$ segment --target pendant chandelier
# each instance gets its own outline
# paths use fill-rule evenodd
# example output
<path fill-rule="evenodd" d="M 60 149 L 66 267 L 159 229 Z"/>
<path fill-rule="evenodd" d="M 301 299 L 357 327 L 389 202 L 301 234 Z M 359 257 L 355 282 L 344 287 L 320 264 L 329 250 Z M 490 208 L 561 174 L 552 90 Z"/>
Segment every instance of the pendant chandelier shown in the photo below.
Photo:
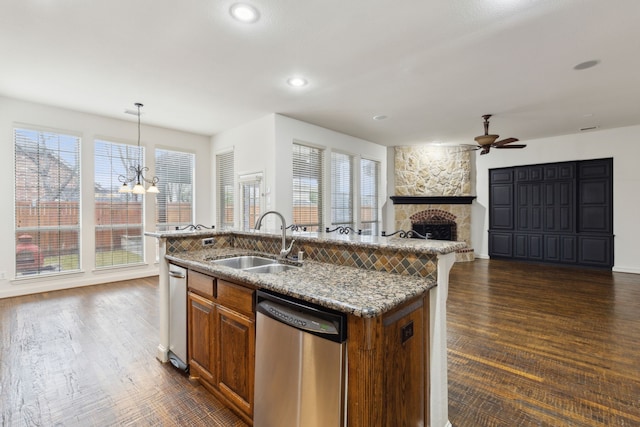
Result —
<path fill-rule="evenodd" d="M 144 173 L 149 171 L 149 168 L 141 166 L 140 155 L 141 152 L 140 147 L 140 109 L 144 105 L 140 103 L 133 104 L 137 107 L 138 125 L 138 138 L 137 142 L 138 150 L 138 157 L 139 163 L 135 166 L 129 166 L 129 170 L 127 175 L 119 175 L 118 180 L 123 183 L 118 192 L 121 193 L 145 194 L 146 192 L 151 193 L 159 193 L 158 187 L 155 185 L 159 182 L 159 178 L 156 175 L 149 179 L 144 177 Z M 132 188 L 129 184 L 135 182 L 135 184 Z M 145 184 L 150 184 L 149 188 L 145 188 Z"/>

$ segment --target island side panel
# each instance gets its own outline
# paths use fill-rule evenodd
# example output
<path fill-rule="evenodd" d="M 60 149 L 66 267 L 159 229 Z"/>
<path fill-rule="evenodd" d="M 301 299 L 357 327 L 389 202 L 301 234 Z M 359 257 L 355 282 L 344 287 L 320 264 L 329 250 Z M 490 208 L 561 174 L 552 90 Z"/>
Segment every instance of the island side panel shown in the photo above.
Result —
<path fill-rule="evenodd" d="M 399 309 L 387 314 L 383 315 L 384 341 L 384 364 L 383 371 L 385 375 L 384 385 L 385 426 L 428 426 L 429 412 L 428 366 L 426 362 L 428 351 L 428 296 L 417 299 Z"/>
<path fill-rule="evenodd" d="M 429 294 L 425 293 L 381 316 L 373 318 L 363 318 L 349 315 L 347 349 L 348 369 L 347 414 L 349 427 L 379 427 L 395 425 L 428 425 L 429 415 L 429 371 L 428 366 L 429 354 Z"/>
<path fill-rule="evenodd" d="M 348 358 L 347 376 L 348 380 L 347 403 L 347 426 L 352 427 L 383 427 L 383 374 L 382 321 L 380 317 L 372 318 L 365 318 L 348 315 L 348 335 L 347 348 Z"/>

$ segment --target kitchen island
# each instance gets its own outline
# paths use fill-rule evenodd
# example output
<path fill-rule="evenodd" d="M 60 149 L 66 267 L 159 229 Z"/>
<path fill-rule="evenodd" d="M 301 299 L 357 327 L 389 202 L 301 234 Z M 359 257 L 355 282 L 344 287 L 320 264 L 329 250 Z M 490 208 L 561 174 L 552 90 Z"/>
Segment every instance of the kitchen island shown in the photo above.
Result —
<path fill-rule="evenodd" d="M 188 268 L 194 275 L 204 275 L 221 284 L 250 290 L 266 289 L 348 314 L 347 365 L 348 386 L 346 405 L 348 426 L 401 425 L 417 425 L 449 426 L 448 415 L 446 340 L 446 301 L 449 271 L 455 259 L 455 250 L 463 247 L 464 243 L 364 236 L 294 233 L 288 240 L 295 239 L 293 253 L 303 252 L 305 259 L 294 268 L 277 274 L 257 274 L 214 264 L 212 260 L 237 255 L 278 253 L 279 237 L 273 234 L 253 232 L 198 232 L 147 233 L 159 239 L 162 256 L 160 266 L 160 343 L 158 347 L 158 359 L 163 362 L 168 361 L 169 317 L 168 263 L 173 263 Z M 243 410 L 245 420 L 251 421 L 251 395 L 233 408 Z M 203 247 L 203 238 L 213 238 L 212 245 Z M 250 317 L 240 316 L 248 322 L 247 330 L 251 333 Z"/>

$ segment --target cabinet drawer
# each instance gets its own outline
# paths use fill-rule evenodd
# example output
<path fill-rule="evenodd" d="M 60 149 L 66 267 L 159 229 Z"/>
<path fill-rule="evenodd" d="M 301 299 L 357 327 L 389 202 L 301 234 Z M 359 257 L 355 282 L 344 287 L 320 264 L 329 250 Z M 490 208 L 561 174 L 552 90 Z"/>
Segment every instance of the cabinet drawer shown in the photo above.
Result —
<path fill-rule="evenodd" d="M 210 298 L 215 298 L 215 291 L 214 293 L 216 279 L 210 276 L 190 270 L 188 272 L 188 289 L 200 295 L 209 297 Z"/>
<path fill-rule="evenodd" d="M 252 318 L 254 317 L 253 309 L 254 297 L 254 290 L 246 287 L 222 280 L 218 278 L 217 287 L 217 302 L 221 305 L 235 310 Z"/>

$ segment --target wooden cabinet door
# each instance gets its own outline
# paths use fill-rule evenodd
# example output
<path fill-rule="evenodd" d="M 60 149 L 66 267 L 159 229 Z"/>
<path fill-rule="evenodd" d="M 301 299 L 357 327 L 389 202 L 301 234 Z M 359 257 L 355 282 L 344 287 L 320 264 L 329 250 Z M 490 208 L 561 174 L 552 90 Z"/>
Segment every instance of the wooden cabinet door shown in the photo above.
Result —
<path fill-rule="evenodd" d="M 579 171 L 580 180 L 578 187 L 578 232 L 583 233 L 603 233 L 609 235 L 613 233 L 613 181 L 612 170 L 613 166 L 612 159 L 602 159 L 585 161 L 580 164 Z"/>
<path fill-rule="evenodd" d="M 491 257 L 513 257 L 513 233 L 507 233 L 497 232 L 489 231 L 489 253 Z"/>
<path fill-rule="evenodd" d="M 219 391 L 247 415 L 252 416 L 253 410 L 253 398 L 255 347 L 255 321 L 248 317 L 222 306 L 218 306 L 216 311 L 218 352 L 217 381 Z"/>
<path fill-rule="evenodd" d="M 215 310 L 215 306 L 211 301 L 192 292 L 188 292 L 188 348 L 190 369 L 192 377 L 200 377 L 209 382 L 213 383 L 215 376 L 215 350 L 214 346 Z"/>
<path fill-rule="evenodd" d="M 544 231 L 550 232 L 575 233 L 575 224 L 574 220 L 575 214 L 575 181 L 556 181 L 554 182 L 545 182 L 544 187 L 544 202 L 545 206 Z"/>
<path fill-rule="evenodd" d="M 516 202 L 517 216 L 517 222 L 516 227 L 517 231 L 542 231 L 543 213 L 542 183 L 518 183 L 516 192 L 517 196 Z"/>

